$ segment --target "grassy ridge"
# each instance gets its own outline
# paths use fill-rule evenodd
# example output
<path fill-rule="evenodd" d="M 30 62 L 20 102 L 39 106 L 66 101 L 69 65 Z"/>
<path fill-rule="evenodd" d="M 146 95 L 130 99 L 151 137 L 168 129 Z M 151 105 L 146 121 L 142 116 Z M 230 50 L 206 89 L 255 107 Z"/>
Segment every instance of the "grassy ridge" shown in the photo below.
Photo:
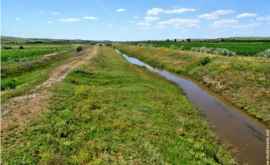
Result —
<path fill-rule="evenodd" d="M 246 57 L 227 57 L 215 55 L 202 54 L 193 52 L 179 51 L 163 48 L 151 48 L 131 46 L 119 45 L 118 48 L 130 55 L 134 56 L 152 65 L 160 68 L 164 68 L 168 70 L 188 77 L 207 87 L 212 91 L 223 97 L 227 100 L 256 118 L 266 123 L 270 127 L 270 106 L 269 102 L 270 98 L 270 60 L 266 58 Z"/>
<path fill-rule="evenodd" d="M 172 48 L 177 49 L 190 50 L 195 47 L 199 47 L 216 48 L 224 48 L 234 52 L 239 55 L 252 56 L 256 55 L 260 52 L 262 52 L 267 49 L 270 49 L 270 42 L 260 42 L 258 41 L 248 42 L 241 41 L 243 42 L 232 42 L 228 41 L 224 42 L 210 42 L 204 41 L 200 42 L 196 41 L 188 42 L 168 42 L 162 41 L 164 42 L 153 42 L 149 45 L 153 45 L 155 47 L 159 47 Z"/>
<path fill-rule="evenodd" d="M 20 163 L 31 164 L 152 164 L 233 164 L 232 159 L 217 142 L 213 134 L 209 129 L 206 122 L 201 119 L 198 113 L 181 93 L 177 87 L 155 75 L 127 63 L 110 48 L 101 48 L 97 57 L 88 64 L 70 73 L 65 80 L 56 87 L 50 104 L 49 111 L 41 115 L 40 119 L 33 122 L 21 133 L 13 131 L 5 135 L 2 142 L 4 148 L 2 157 L 5 164 L 16 164 Z"/>

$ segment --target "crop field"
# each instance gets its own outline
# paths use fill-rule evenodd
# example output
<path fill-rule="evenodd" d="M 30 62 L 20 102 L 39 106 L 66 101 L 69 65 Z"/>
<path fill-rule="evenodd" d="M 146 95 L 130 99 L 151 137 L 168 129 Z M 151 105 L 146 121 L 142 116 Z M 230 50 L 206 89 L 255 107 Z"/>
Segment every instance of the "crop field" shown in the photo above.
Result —
<path fill-rule="evenodd" d="M 178 74 L 186 76 L 190 78 L 220 96 L 227 100 L 243 111 L 244 111 L 267 124 L 270 128 L 270 106 L 269 102 L 270 98 L 270 62 L 269 58 L 247 57 L 240 56 L 228 57 L 188 51 L 179 51 L 166 48 L 161 48 L 143 47 L 123 45 L 119 45 L 116 47 L 128 54 L 136 57 L 158 68 L 162 68 Z"/>
<path fill-rule="evenodd" d="M 26 45 L 21 46 L 15 45 L 4 45 L 1 51 L 1 90 L 2 102 L 9 98 L 18 95 L 23 94 L 26 90 L 31 88 L 35 85 L 45 80 L 51 68 L 69 56 L 69 52 L 73 50 L 75 46 L 64 44 L 66 45 L 55 45 L 49 44 L 51 45 L 41 44 L 31 45 Z"/>
<path fill-rule="evenodd" d="M 3 46 L 4 49 L 2 50 L 1 55 L 1 60 L 3 63 L 10 62 L 17 62 L 33 60 L 39 58 L 44 55 L 51 53 L 57 52 L 70 49 L 72 47 L 69 45 L 48 45 L 42 44 L 44 45 L 32 45 L 22 46 L 22 48 L 19 47 L 21 46 Z M 7 47 L 10 49 L 5 49 L 5 47 Z"/>
<path fill-rule="evenodd" d="M 218 144 L 215 136 L 206 122 L 176 86 L 161 78 L 143 69 L 129 64 L 111 48 L 98 48 L 97 56 L 73 71 L 60 83 L 52 89 L 52 97 L 49 102 L 49 109 L 34 120 L 22 131 L 16 127 L 11 131 L 5 132 L 3 140 L 3 151 L 2 160 L 8 164 L 102 164 L 205 164 L 234 164 L 234 160 L 222 145 Z"/>
<path fill-rule="evenodd" d="M 192 50 L 192 48 L 199 48 L 203 47 L 210 48 L 224 48 L 230 51 L 234 52 L 238 55 L 251 56 L 263 56 L 263 52 L 268 49 L 270 49 L 270 41 L 218 41 L 214 42 L 208 41 L 204 41 L 178 42 L 174 42 L 172 41 L 168 42 L 164 41 L 158 42 L 159 41 L 155 42 L 146 43 L 146 45 L 151 45 L 155 47 L 161 47 L 177 49 L 188 50 Z"/>

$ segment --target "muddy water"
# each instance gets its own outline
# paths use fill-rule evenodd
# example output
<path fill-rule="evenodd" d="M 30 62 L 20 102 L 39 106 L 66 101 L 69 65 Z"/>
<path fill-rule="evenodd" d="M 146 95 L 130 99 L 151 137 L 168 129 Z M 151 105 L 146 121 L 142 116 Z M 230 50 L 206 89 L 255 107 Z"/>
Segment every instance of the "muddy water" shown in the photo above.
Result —
<path fill-rule="evenodd" d="M 223 143 L 231 145 L 235 151 L 234 155 L 237 160 L 240 164 L 257 165 L 262 165 L 266 164 L 266 156 L 265 152 L 266 140 L 265 135 L 266 127 L 262 124 L 240 111 L 230 105 L 219 99 L 197 85 L 192 81 L 175 74 L 171 73 L 167 71 L 154 68 L 147 64 L 135 58 L 122 54 L 122 55 L 129 63 L 144 67 L 151 71 L 156 73 L 179 86 L 184 92 L 187 96 L 190 101 L 198 108 L 207 119 L 213 128 L 219 138 Z M 120 54 L 118 50 L 116 51 Z"/>

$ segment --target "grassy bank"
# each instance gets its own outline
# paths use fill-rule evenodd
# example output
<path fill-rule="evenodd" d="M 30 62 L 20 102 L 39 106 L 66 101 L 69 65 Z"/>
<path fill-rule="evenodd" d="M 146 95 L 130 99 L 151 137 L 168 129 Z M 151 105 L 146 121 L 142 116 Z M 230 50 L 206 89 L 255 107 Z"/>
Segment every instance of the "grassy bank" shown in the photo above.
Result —
<path fill-rule="evenodd" d="M 75 48 L 70 45 L 64 45 L 66 46 L 60 45 L 39 45 L 31 46 L 27 45 L 22 50 L 12 45 L 12 49 L 5 49 L 1 50 L 1 92 L 2 90 L 1 97 L 2 97 L 1 101 L 4 102 L 11 97 L 20 95 L 33 88 L 33 87 L 47 79 L 50 70 L 72 55 L 71 51 Z M 49 53 L 55 53 L 48 56 L 43 56 Z"/>
<path fill-rule="evenodd" d="M 192 107 L 186 98 L 176 86 L 142 69 L 127 63 L 110 48 L 100 48 L 98 56 L 89 63 L 70 73 L 63 82 L 54 89 L 48 112 L 41 114 L 40 118 L 34 121 L 22 132 L 11 130 L 5 134 L 2 140 L 3 147 L 2 158 L 5 164 L 16 164 L 20 163 L 29 164 L 227 164 L 232 164 L 232 160 L 227 152 L 217 142 L 213 134 L 208 127 L 207 122 L 201 119 L 198 111 Z"/>
<path fill-rule="evenodd" d="M 136 47 L 137 46 L 118 45 L 118 48 L 128 54 L 136 57 L 156 67 L 162 68 L 188 77 L 196 81 L 202 85 L 208 88 L 215 93 L 221 96 L 233 104 L 249 114 L 266 123 L 270 128 L 270 102 L 269 104 L 270 96 L 270 60 L 266 58 L 250 57 L 227 57 L 216 55 L 211 55 L 191 52 L 183 51 L 178 51 L 164 48 Z"/>

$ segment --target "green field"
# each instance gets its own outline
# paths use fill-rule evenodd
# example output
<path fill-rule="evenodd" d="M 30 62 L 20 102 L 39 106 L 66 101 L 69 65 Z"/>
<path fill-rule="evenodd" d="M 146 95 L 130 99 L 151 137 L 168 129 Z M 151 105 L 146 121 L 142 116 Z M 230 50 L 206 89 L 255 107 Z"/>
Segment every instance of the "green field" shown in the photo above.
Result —
<path fill-rule="evenodd" d="M 11 97 L 23 94 L 26 91 L 36 85 L 39 84 L 47 78 L 48 74 L 51 69 L 62 61 L 70 56 L 70 52 L 75 49 L 73 45 L 63 44 L 58 45 L 56 44 L 35 44 L 31 45 L 27 44 L 28 45 L 23 45 L 23 49 L 19 49 L 19 46 L 15 45 L 7 45 L 12 49 L 1 49 L 1 91 L 2 101 L 4 101 Z M 6 45 L 2 47 L 7 47 Z M 48 56 L 43 56 L 49 54 Z M 51 53 L 56 53 L 54 54 L 50 54 Z"/>
<path fill-rule="evenodd" d="M 27 45 L 23 46 L 23 49 L 18 48 L 21 46 L 8 45 L 10 46 L 7 46 L 13 48 L 11 49 L 2 49 L 1 54 L 1 59 L 2 63 L 11 62 L 17 62 L 33 60 L 39 58 L 44 55 L 47 54 L 55 52 L 57 52 L 70 49 L 72 48 L 71 45 L 49 45 L 41 44 L 39 45 Z"/>
<path fill-rule="evenodd" d="M 186 76 L 212 91 L 240 109 L 244 111 L 267 124 L 270 128 L 270 106 L 269 102 L 270 98 L 270 62 L 269 58 L 249 57 L 238 56 L 232 57 L 228 57 L 217 55 L 211 55 L 188 51 L 179 51 L 171 49 L 163 48 L 143 47 L 123 45 L 116 45 L 120 50 L 128 54 L 136 57 L 155 67 L 162 68 L 178 74 Z"/>
<path fill-rule="evenodd" d="M 53 95 L 50 101 L 49 109 L 34 120 L 22 131 L 14 129 L 5 133 L 2 142 L 2 159 L 5 164 L 156 164 L 224 164 L 228 165 L 234 162 L 231 157 L 217 141 L 214 135 L 210 130 L 206 121 L 200 117 L 199 113 L 181 92 L 178 87 L 159 77 L 141 68 L 128 64 L 112 48 L 99 48 L 98 56 L 87 64 L 73 71 L 59 84 L 53 90 Z"/>
<path fill-rule="evenodd" d="M 234 52 L 239 55 L 250 56 L 260 56 L 259 53 L 265 51 L 266 49 L 270 49 L 270 41 L 263 41 L 265 42 L 259 41 L 227 41 L 221 42 L 201 41 L 181 42 L 176 42 L 170 41 L 172 42 L 160 41 L 162 42 L 157 41 L 156 42 L 152 42 L 146 43 L 146 45 L 150 45 L 156 47 L 164 47 L 169 48 L 186 50 L 190 50 L 193 48 L 199 47 L 216 48 L 224 48 Z"/>

